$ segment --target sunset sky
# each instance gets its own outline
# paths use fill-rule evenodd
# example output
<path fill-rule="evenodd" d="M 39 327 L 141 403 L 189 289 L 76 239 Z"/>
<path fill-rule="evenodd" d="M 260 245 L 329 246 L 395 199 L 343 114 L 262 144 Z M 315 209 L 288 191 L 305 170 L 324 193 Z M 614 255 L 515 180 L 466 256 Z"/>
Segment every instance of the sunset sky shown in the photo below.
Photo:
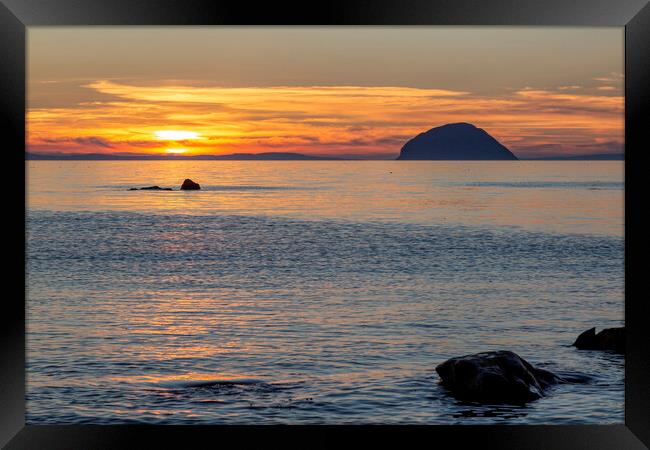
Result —
<path fill-rule="evenodd" d="M 408 139 L 430 128 L 452 122 L 469 122 L 486 130 L 521 158 L 624 152 L 623 28 L 423 27 L 136 27 L 29 27 L 28 32 L 28 150 L 37 153 L 225 154 L 230 153 L 288 152 L 361 158 L 394 158 Z"/>

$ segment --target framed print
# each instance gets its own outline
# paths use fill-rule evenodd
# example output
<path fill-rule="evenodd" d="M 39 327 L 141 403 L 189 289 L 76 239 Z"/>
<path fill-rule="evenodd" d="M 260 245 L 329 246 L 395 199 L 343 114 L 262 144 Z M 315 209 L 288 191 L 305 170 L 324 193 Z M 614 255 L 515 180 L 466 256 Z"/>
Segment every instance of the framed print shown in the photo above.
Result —
<path fill-rule="evenodd" d="M 246 445 L 308 439 L 330 446 L 355 435 L 371 442 L 422 440 L 492 448 L 646 448 L 650 443 L 648 309 L 639 282 L 644 266 L 642 180 L 647 146 L 650 6 L 644 1 L 509 2 L 491 1 L 330 2 L 313 8 L 269 4 L 258 9 L 229 2 L 4 1 L 1 7 L 3 123 L 10 192 L 6 199 L 9 248 L 7 314 L 3 315 L 2 444 L 9 448 L 93 448 L 186 447 L 233 438 Z"/>

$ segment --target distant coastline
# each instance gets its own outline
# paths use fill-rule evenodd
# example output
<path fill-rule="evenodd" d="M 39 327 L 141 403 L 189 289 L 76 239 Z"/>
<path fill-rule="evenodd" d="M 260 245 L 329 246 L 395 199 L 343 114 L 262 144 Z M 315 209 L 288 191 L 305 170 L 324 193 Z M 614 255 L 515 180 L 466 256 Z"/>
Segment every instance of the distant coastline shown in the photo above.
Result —
<path fill-rule="evenodd" d="M 577 160 L 581 161 L 590 160 L 599 161 L 624 160 L 624 153 L 606 153 L 572 156 L 546 156 L 534 158 L 520 158 L 483 129 L 466 122 L 458 122 L 435 127 L 417 135 L 406 142 L 401 148 L 396 158 L 388 154 L 358 155 L 343 154 L 326 156 L 322 155 L 309 155 L 293 152 L 277 152 L 214 154 L 201 154 L 197 155 L 172 153 L 154 154 L 130 153 L 77 153 L 55 152 L 49 153 L 25 152 L 25 160 L 116 160 L 120 161 L 137 160 L 156 160 L 171 161 L 188 160 L 192 161 L 201 160 L 279 161 L 366 160 L 412 160 L 455 161 L 539 160 Z"/>
<path fill-rule="evenodd" d="M 144 161 L 148 160 L 165 161 L 171 161 L 188 160 L 192 161 L 203 160 L 218 160 L 261 161 L 349 161 L 360 160 L 366 161 L 377 160 L 384 161 L 395 159 L 381 158 L 362 158 L 313 156 L 296 153 L 265 153 L 257 154 L 239 153 L 224 155 L 155 155 L 133 154 L 109 154 L 89 153 L 85 154 L 55 153 L 49 154 L 29 152 L 25 152 L 25 160 L 34 161 Z M 521 161 L 624 161 L 624 153 L 608 153 L 606 154 L 598 154 L 574 156 L 559 156 L 532 158 L 520 158 Z"/>
<path fill-rule="evenodd" d="M 550 157 L 528 158 L 519 158 L 525 160 L 543 161 L 547 160 L 578 161 L 592 160 L 590 161 L 599 161 L 624 160 L 624 153 L 605 153 L 601 154 L 582 155 L 574 156 L 554 156 Z"/>
<path fill-rule="evenodd" d="M 169 155 L 123 154 L 80 153 L 53 153 L 49 154 L 41 153 L 25 152 L 25 160 L 121 160 L 169 160 L 173 161 L 182 160 L 237 160 L 274 161 L 327 160 L 343 160 L 346 158 L 306 155 L 298 153 L 276 152 L 259 153 L 255 154 L 251 153 L 238 153 L 222 155 Z"/>

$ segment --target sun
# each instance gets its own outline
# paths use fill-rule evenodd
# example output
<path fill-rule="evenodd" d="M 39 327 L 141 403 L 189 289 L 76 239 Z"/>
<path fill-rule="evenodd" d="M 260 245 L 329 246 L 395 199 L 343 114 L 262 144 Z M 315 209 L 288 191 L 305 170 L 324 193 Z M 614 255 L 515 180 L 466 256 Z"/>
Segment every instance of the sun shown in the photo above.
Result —
<path fill-rule="evenodd" d="M 200 134 L 196 132 L 180 130 L 159 130 L 154 133 L 157 139 L 159 140 L 176 141 L 180 141 L 194 139 L 198 139 L 200 136 Z"/>
<path fill-rule="evenodd" d="M 183 148 L 170 148 L 165 150 L 166 153 L 175 154 L 181 154 L 187 152 L 187 149 Z"/>

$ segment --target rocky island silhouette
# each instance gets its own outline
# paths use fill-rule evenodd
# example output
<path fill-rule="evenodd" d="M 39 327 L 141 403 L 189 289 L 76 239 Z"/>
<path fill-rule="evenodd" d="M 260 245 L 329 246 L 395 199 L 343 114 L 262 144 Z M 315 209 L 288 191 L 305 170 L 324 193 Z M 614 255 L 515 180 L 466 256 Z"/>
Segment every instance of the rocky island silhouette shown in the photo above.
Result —
<path fill-rule="evenodd" d="M 433 128 L 412 138 L 402 147 L 397 160 L 518 160 L 516 156 L 484 130 L 468 123 L 453 123 Z"/>

